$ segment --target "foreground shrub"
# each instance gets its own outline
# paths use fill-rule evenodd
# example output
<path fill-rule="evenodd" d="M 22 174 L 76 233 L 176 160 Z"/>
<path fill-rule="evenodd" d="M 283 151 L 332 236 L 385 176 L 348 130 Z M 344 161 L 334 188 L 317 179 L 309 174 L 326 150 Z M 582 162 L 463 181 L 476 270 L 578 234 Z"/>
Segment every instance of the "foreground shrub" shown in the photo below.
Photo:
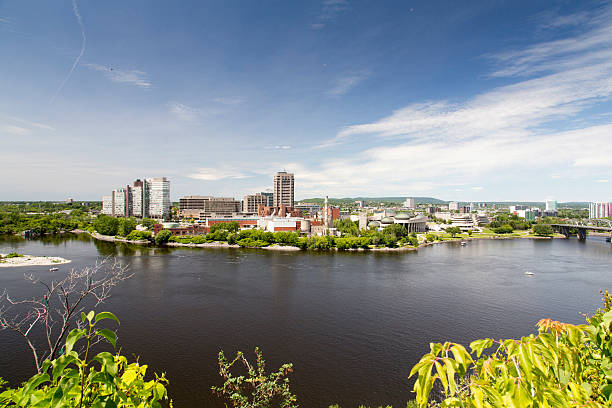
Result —
<path fill-rule="evenodd" d="M 110 319 L 120 323 L 112 313 L 104 312 L 95 315 L 92 310 L 88 315 L 82 313 L 81 318 L 85 328 L 72 330 L 67 337 L 65 345 L 65 353 L 56 359 L 44 361 L 40 371 L 20 387 L 13 389 L 9 388 L 0 394 L 0 407 L 119 407 L 160 408 L 168 405 L 166 386 L 168 382 L 163 375 L 150 380 L 145 380 L 147 366 L 137 363 L 128 363 L 127 358 L 119 354 L 113 355 L 108 352 L 100 352 L 92 358 L 89 355 L 92 345 L 99 339 L 107 341 L 116 348 L 116 334 L 109 329 L 97 327 L 100 322 L 106 319 Z M 80 355 L 73 349 L 78 341 L 86 342 L 84 350 Z"/>
<path fill-rule="evenodd" d="M 611 308 L 612 298 L 606 290 L 604 294 L 604 308 L 597 311 L 593 317 L 587 319 L 587 324 L 578 326 L 545 319 L 538 321 L 538 334 L 516 340 L 512 339 L 498 341 L 490 338 L 475 341 L 470 344 L 470 353 L 463 345 L 451 342 L 430 344 L 430 351 L 412 369 L 410 376 L 418 375 L 414 388 L 419 407 L 427 407 L 434 403 L 429 400 L 434 384 L 439 381 L 444 396 L 441 402 L 441 407 L 500 407 L 608 407 L 612 405 L 612 313 Z M 487 355 L 484 350 L 493 350 Z"/>
<path fill-rule="evenodd" d="M 212 386 L 213 392 L 229 401 L 233 407 L 248 408 L 268 408 L 276 406 L 286 408 L 297 408 L 297 397 L 290 392 L 288 374 L 292 372 L 292 364 L 285 364 L 276 372 L 265 374 L 265 362 L 259 349 L 255 347 L 256 364 L 252 365 L 247 361 L 242 352 L 238 352 L 235 358 L 231 362 L 226 358 L 223 351 L 219 351 L 219 373 L 225 381 L 222 386 Z M 240 362 L 247 371 L 247 375 L 234 376 L 230 370 Z"/>
<path fill-rule="evenodd" d="M 126 237 L 127 240 L 145 240 L 151 239 L 152 235 L 151 232 L 147 231 L 142 231 L 132 230 Z"/>

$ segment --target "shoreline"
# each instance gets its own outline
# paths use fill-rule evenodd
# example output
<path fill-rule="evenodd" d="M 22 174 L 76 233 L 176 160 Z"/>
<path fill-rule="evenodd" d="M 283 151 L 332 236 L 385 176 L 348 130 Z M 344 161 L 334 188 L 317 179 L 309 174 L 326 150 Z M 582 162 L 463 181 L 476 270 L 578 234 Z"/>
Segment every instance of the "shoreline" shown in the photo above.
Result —
<path fill-rule="evenodd" d="M 415 247 L 407 246 L 391 248 L 386 247 L 364 248 L 349 248 L 344 250 L 340 250 L 335 247 L 329 250 L 340 252 L 403 252 L 416 251 L 421 248 L 427 247 L 439 244 L 467 241 L 488 240 L 500 240 L 523 239 L 543 240 L 562 239 L 566 239 L 564 235 L 556 234 L 549 237 L 531 235 L 509 236 L 504 236 L 500 235 L 494 236 L 482 236 L 460 237 L 440 241 L 424 242 Z M 187 243 L 169 242 L 163 245 L 169 247 L 202 248 L 227 248 L 236 249 L 240 248 L 255 249 L 261 249 L 275 251 L 284 251 L 288 252 L 303 251 L 299 247 L 275 244 L 265 247 L 242 247 L 236 244 L 229 244 L 226 242 L 209 242 L 197 244 L 193 243 Z M 152 243 L 148 240 L 129 240 L 87 231 L 78 229 L 69 232 L 77 234 L 87 233 L 93 238 L 103 241 L 124 243 L 149 246 Z"/>
<path fill-rule="evenodd" d="M 47 266 L 62 265 L 66 264 L 71 263 L 71 260 L 65 259 L 60 257 L 44 256 L 36 256 L 24 254 L 22 256 L 10 258 L 4 258 L 7 254 L 0 254 L 2 257 L 0 260 L 0 268 L 7 267 L 32 266 Z"/>

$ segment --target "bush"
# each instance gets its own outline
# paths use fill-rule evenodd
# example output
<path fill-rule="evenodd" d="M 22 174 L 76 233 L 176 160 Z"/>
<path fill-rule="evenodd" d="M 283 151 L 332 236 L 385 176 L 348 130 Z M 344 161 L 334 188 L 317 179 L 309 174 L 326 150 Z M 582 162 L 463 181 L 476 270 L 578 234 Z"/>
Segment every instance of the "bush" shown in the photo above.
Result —
<path fill-rule="evenodd" d="M 4 256 L 5 259 L 21 257 L 25 257 L 23 256 L 25 255 L 14 252 L 12 252 Z"/>
<path fill-rule="evenodd" d="M 497 234 L 507 234 L 512 233 L 514 229 L 513 228 L 512 226 L 508 224 L 505 224 L 493 229 L 493 231 Z"/>
<path fill-rule="evenodd" d="M 137 240 L 141 240 L 150 239 L 152 235 L 151 232 L 147 231 L 137 231 L 135 230 L 131 232 L 126 236 L 127 241 L 128 240 L 132 240 L 136 241 Z"/>
<path fill-rule="evenodd" d="M 108 352 L 101 352 L 92 358 L 88 356 L 92 344 L 100 340 L 105 340 L 116 348 L 116 334 L 109 329 L 95 327 L 106 319 L 118 320 L 112 313 L 104 312 L 95 315 L 93 311 L 88 314 L 81 313 L 82 322 L 86 325 L 84 329 L 74 329 L 67 335 L 64 354 L 56 359 L 43 362 L 41 372 L 33 376 L 19 388 L 6 390 L 0 394 L 0 406 L 39 407 L 125 407 L 160 408 L 169 404 L 166 388 L 168 382 L 163 374 L 150 380 L 145 380 L 147 366 L 128 362 L 127 358 L 118 353 L 114 355 Z M 84 343 L 85 349 L 81 356 L 74 348 L 79 340 Z"/>
<path fill-rule="evenodd" d="M 166 244 L 169 240 L 172 235 L 172 233 L 168 230 L 161 230 L 155 237 L 155 243 L 160 246 Z"/>
<path fill-rule="evenodd" d="M 426 234 L 426 242 L 434 242 L 436 240 L 437 236 L 433 234 Z"/>
<path fill-rule="evenodd" d="M 554 232 L 552 227 L 550 225 L 546 224 L 535 224 L 533 227 L 533 232 L 535 235 L 542 236 L 552 236 Z"/>
<path fill-rule="evenodd" d="M 286 231 L 282 231 L 274 233 L 274 241 L 279 244 L 290 246 L 298 246 L 299 234 L 300 233 Z"/>
<path fill-rule="evenodd" d="M 587 319 L 587 325 L 578 326 L 542 318 L 538 323 L 538 334 L 515 340 L 496 340 L 489 338 L 473 341 L 468 352 L 464 346 L 456 343 L 430 343 L 430 351 L 412 369 L 410 376 L 418 375 L 414 388 L 419 407 L 439 406 L 429 398 L 435 382 L 440 381 L 442 397 L 441 406 L 474 408 L 483 406 L 498 408 L 510 406 L 517 407 L 609 407 L 612 400 L 612 376 L 609 371 L 612 358 L 612 312 L 610 308 L 612 297 L 606 290 L 604 294 L 604 308 L 597 311 L 593 317 Z M 490 349 L 491 354 L 483 353 Z"/>
<path fill-rule="evenodd" d="M 231 222 L 224 222 L 215 224 L 210 227 L 210 231 L 209 232 L 211 233 L 222 230 L 223 231 L 237 233 L 239 229 L 239 224 L 235 221 Z"/>

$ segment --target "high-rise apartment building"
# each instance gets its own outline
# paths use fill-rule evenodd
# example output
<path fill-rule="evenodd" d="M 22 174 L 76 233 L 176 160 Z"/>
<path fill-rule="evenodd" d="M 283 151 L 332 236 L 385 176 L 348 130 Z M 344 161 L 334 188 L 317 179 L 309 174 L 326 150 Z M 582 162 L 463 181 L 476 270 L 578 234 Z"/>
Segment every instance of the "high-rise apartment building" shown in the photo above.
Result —
<path fill-rule="evenodd" d="M 449 202 L 449 210 L 452 211 L 458 211 L 459 209 L 459 203 L 457 202 Z"/>
<path fill-rule="evenodd" d="M 170 181 L 165 177 L 160 178 L 154 178 L 146 179 L 145 187 L 146 189 L 146 195 L 148 199 L 148 211 L 149 217 L 164 219 L 169 217 L 171 208 L 170 195 Z"/>
<path fill-rule="evenodd" d="M 294 203 L 294 174 L 285 172 L 277 172 L 274 177 L 273 182 L 273 206 L 278 207 L 281 205 L 292 207 Z"/>
<path fill-rule="evenodd" d="M 590 205 L 589 218 L 599 218 L 612 217 L 612 203 L 608 202 L 591 202 Z"/>
<path fill-rule="evenodd" d="M 164 219 L 168 218 L 170 215 L 171 204 L 170 199 L 170 183 L 168 179 L 164 177 L 162 178 L 154 178 L 143 180 L 137 179 L 132 186 L 128 186 L 113 190 L 112 195 L 103 197 L 103 206 L 102 213 L 108 215 L 118 217 L 128 217 L 133 216 L 141 218 L 149 217 L 153 218 Z"/>
<path fill-rule="evenodd" d="M 546 200 L 545 205 L 545 211 L 550 212 L 556 212 L 557 210 L 557 202 L 554 200 Z"/>

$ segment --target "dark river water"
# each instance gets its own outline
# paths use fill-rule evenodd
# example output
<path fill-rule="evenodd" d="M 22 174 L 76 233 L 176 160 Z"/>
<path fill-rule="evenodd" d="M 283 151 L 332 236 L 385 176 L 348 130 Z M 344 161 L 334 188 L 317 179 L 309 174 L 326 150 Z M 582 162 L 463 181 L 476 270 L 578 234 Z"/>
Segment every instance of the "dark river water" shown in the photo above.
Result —
<path fill-rule="evenodd" d="M 16 238 L 0 238 L 0 252 L 16 251 L 29 254 L 61 256 L 74 261 L 51 273 L 48 267 L 0 268 L 0 288 L 6 288 L 14 297 L 33 296 L 39 289 L 24 281 L 23 274 L 29 271 L 47 280 L 69 268 L 80 268 L 112 255 L 128 265 L 135 276 L 115 288 L 109 301 L 97 309 L 112 311 L 121 319 L 118 342 L 125 356 L 136 355 L 154 371 L 166 373 L 171 382 L 169 390 L 176 407 L 222 407 L 224 403 L 210 393 L 210 386 L 221 384 L 216 360 L 220 348 L 230 354 L 243 349 L 251 358 L 255 345 L 260 347 L 271 370 L 286 362 L 294 363 L 291 385 L 302 407 L 325 407 L 336 402 L 347 408 L 361 403 L 370 405 L 389 404 L 402 408 L 411 397 L 412 382 L 407 378 L 411 368 L 427 350 L 429 342 L 456 341 L 466 344 L 479 337 L 519 337 L 534 332 L 537 320 L 546 317 L 577 324 L 585 321 L 580 313 L 590 313 L 600 305 L 600 289 L 612 287 L 612 250 L 603 238 L 589 238 L 586 243 L 572 240 L 534 240 L 474 241 L 464 247 L 454 244 L 438 245 L 410 253 L 321 253 L 231 249 L 157 249 L 95 241 L 85 236 L 26 241 Z M 33 366 L 23 341 L 12 333 L 0 331 L 0 375 L 15 385 L 32 375 Z M 525 276 L 527 269 L 536 275 Z"/>

